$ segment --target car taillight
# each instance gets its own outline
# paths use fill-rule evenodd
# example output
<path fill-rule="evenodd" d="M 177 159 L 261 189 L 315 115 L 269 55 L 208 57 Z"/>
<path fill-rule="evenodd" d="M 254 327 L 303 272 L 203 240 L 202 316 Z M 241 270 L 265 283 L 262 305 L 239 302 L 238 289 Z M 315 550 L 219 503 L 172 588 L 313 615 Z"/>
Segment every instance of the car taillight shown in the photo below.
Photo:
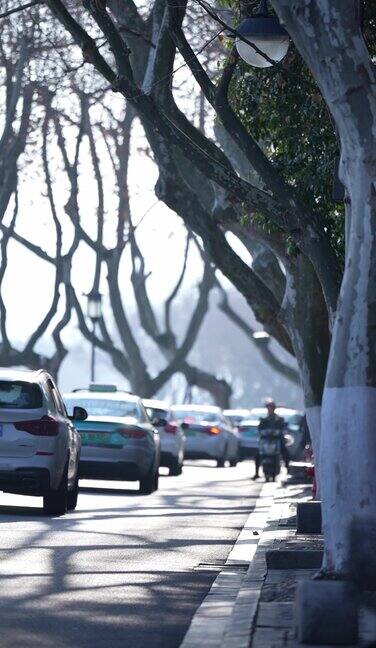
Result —
<path fill-rule="evenodd" d="M 176 434 L 178 431 L 178 425 L 173 423 L 167 423 L 164 428 L 164 431 L 167 433 L 172 434 Z"/>
<path fill-rule="evenodd" d="M 144 430 L 137 428 L 120 428 L 116 430 L 119 434 L 125 438 L 132 439 L 139 439 L 144 438 L 146 437 L 146 433 Z"/>
<path fill-rule="evenodd" d="M 59 427 L 59 423 L 53 418 L 46 415 L 40 419 L 36 420 L 22 421 L 14 422 L 13 425 L 17 430 L 24 431 L 30 434 L 37 436 L 53 437 L 58 435 Z"/>
<path fill-rule="evenodd" d="M 221 431 L 217 426 L 211 426 L 207 429 L 207 433 L 214 435 L 218 435 Z"/>

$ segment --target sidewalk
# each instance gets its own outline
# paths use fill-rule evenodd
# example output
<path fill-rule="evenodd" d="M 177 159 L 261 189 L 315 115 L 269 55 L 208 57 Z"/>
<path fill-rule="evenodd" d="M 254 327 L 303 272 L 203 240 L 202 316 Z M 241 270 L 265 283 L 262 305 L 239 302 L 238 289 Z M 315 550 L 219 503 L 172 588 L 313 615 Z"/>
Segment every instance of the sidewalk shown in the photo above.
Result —
<path fill-rule="evenodd" d="M 180 648 L 294 648 L 302 645 L 295 638 L 293 615 L 293 605 L 297 581 L 311 578 L 321 561 L 323 542 L 322 535 L 304 535 L 296 533 L 296 503 L 311 499 L 309 487 L 305 484 L 281 483 L 268 483 L 263 486 L 255 508 L 249 517 L 224 567 L 217 577 L 209 593 L 197 611 Z M 362 642 L 358 646 L 364 646 L 375 634 L 375 622 L 364 615 L 360 622 Z"/>

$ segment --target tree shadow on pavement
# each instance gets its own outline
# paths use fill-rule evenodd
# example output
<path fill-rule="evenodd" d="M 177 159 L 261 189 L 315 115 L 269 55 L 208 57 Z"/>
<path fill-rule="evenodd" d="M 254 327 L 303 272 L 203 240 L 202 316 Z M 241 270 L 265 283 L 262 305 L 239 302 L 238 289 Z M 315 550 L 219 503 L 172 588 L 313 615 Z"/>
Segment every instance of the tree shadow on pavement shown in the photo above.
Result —
<path fill-rule="evenodd" d="M 0 526 L 2 534 L 0 545 L 0 606 L 1 648 L 109 648 L 176 648 L 180 645 L 191 618 L 217 576 L 215 571 L 192 570 L 201 562 L 225 560 L 260 490 L 235 474 L 226 484 L 220 478 L 181 485 L 147 496 L 139 497 L 136 490 L 84 488 L 81 492 L 78 511 L 59 518 L 44 517 L 42 509 L 0 505 Z"/>

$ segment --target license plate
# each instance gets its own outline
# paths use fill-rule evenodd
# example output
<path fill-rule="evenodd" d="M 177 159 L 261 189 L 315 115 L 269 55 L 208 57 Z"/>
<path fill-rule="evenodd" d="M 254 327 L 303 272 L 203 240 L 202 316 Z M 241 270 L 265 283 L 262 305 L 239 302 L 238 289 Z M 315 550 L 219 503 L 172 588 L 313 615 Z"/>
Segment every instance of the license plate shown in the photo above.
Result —
<path fill-rule="evenodd" d="M 186 436 L 196 436 L 196 432 L 191 430 L 186 430 L 185 433 Z"/>
<path fill-rule="evenodd" d="M 256 438 L 256 434 L 254 432 L 250 431 L 247 431 L 243 433 L 245 437 L 250 438 Z"/>
<path fill-rule="evenodd" d="M 80 434 L 82 442 L 85 445 L 108 444 L 110 440 L 111 436 L 109 434 L 92 432 L 84 432 L 86 433 L 81 432 Z"/>
<path fill-rule="evenodd" d="M 116 432 L 112 433 L 100 432 L 80 432 L 81 440 L 83 446 L 100 446 L 108 448 L 122 448 L 126 444 L 127 440 L 125 439 L 121 439 Z"/>

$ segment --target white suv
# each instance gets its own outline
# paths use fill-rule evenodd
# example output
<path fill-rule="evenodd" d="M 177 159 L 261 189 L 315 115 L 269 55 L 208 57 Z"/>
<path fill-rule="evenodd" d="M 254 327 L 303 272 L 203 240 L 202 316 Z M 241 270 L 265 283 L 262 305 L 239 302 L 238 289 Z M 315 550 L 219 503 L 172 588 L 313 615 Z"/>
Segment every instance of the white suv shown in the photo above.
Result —
<path fill-rule="evenodd" d="M 0 491 L 36 496 L 43 496 L 44 511 L 50 515 L 62 515 L 68 510 L 76 509 L 78 491 L 78 469 L 81 445 L 80 438 L 67 414 L 64 404 L 57 388 L 50 375 L 44 371 L 18 371 L 1 369 L 0 374 Z M 71 420 L 82 420 L 86 418 L 86 411 L 77 407 Z"/>

